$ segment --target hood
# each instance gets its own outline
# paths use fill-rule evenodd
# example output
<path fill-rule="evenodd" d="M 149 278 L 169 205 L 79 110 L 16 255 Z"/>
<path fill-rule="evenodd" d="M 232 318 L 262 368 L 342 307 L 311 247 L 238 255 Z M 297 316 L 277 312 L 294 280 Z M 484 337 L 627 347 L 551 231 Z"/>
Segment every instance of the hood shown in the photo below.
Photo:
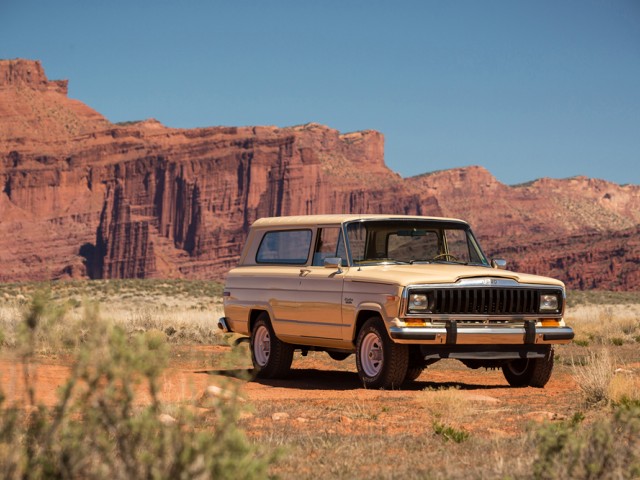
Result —
<path fill-rule="evenodd" d="M 561 281 L 547 277 L 502 270 L 489 267 L 457 265 L 440 263 L 436 264 L 388 265 L 357 266 L 349 268 L 344 279 L 359 282 L 367 282 L 391 284 L 402 286 L 421 284 L 444 284 L 455 283 L 462 279 L 481 278 L 491 278 L 512 279 L 519 283 L 528 284 L 551 285 L 565 287 Z"/>

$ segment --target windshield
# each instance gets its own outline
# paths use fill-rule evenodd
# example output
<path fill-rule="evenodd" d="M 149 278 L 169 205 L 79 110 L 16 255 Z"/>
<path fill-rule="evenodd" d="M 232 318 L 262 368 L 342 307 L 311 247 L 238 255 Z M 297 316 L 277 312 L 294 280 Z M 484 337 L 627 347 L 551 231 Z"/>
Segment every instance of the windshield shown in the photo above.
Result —
<path fill-rule="evenodd" d="M 347 223 L 347 234 L 352 263 L 356 265 L 386 263 L 434 263 L 439 262 L 448 263 L 481 265 L 488 266 L 488 262 L 467 225 L 461 223 L 445 221 L 397 220 L 372 220 Z"/>

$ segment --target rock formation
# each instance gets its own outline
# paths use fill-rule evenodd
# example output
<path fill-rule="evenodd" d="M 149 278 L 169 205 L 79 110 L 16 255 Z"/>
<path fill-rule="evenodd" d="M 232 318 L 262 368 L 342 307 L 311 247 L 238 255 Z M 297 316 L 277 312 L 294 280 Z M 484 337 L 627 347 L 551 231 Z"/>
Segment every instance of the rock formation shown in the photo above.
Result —
<path fill-rule="evenodd" d="M 316 124 L 286 128 L 268 127 L 217 127 L 186 130 L 168 128 L 153 120 L 116 126 L 82 103 L 67 98 L 67 81 L 48 81 L 38 61 L 0 61 L 0 265 L 0 282 L 68 278 L 178 277 L 220 279 L 235 264 L 250 224 L 261 216 L 348 212 L 377 212 L 460 217 L 469 220 L 488 254 L 504 256 L 516 268 L 559 277 L 575 288 L 637 289 L 640 285 L 640 187 L 578 177 L 564 180 L 543 179 L 520 186 L 504 186 L 482 167 L 455 169 L 404 179 L 384 166 L 383 136 L 374 130 L 347 134 Z"/>

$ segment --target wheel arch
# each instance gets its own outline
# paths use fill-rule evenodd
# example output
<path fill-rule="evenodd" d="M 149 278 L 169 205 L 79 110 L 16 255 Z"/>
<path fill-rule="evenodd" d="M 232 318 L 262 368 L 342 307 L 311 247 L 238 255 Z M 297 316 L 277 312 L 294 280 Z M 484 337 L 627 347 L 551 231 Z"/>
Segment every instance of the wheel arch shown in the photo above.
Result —
<path fill-rule="evenodd" d="M 267 309 L 255 308 L 250 310 L 249 317 L 249 332 L 252 332 L 253 330 L 254 325 L 258 318 L 262 313 L 266 313 L 269 317 L 269 321 L 273 328 L 272 318 L 270 313 Z"/>
<path fill-rule="evenodd" d="M 355 327 L 352 334 L 352 340 L 354 344 L 359 332 L 366 321 L 373 317 L 377 317 L 381 320 L 383 320 L 382 314 L 380 310 L 373 308 L 365 308 L 360 310 L 356 316 Z"/>

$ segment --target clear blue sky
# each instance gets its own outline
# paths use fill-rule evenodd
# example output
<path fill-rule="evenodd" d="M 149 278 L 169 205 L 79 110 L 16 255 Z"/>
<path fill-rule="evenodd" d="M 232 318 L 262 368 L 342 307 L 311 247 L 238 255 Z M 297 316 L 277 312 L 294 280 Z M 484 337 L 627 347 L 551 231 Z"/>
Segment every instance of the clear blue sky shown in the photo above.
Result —
<path fill-rule="evenodd" d="M 246 0 L 59 0 L 0 0 L 0 58 L 40 59 L 50 79 L 69 78 L 69 94 L 101 112 L 113 122 L 155 117 L 168 126 L 185 128 L 220 125 L 293 125 L 316 121 L 344 132 L 376 128 L 386 136 L 386 165 L 405 176 L 467 165 L 484 165 L 503 183 L 514 184 L 545 176 L 559 178 L 581 175 L 640 185 L 640 0 L 450 1 Z"/>

